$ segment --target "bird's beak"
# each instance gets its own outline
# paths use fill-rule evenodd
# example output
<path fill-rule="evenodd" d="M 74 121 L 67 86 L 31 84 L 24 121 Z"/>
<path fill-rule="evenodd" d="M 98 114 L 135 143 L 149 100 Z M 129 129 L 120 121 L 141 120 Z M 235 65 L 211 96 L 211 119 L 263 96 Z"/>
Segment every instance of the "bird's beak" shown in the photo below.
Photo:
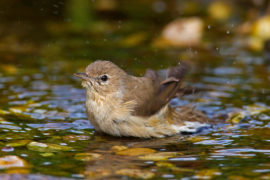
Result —
<path fill-rule="evenodd" d="M 74 73 L 74 76 L 78 77 L 84 80 L 89 81 L 90 79 L 90 77 L 85 73 Z"/>

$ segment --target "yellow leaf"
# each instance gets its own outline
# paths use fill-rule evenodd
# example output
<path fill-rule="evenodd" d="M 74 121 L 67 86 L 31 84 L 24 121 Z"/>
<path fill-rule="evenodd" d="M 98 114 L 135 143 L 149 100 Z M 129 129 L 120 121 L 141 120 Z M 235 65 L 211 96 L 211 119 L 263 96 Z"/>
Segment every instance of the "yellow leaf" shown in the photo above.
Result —
<path fill-rule="evenodd" d="M 139 44 L 147 38 L 147 34 L 143 32 L 138 32 L 140 33 L 136 33 L 129 36 L 122 40 L 121 44 L 125 46 L 135 46 Z"/>
<path fill-rule="evenodd" d="M 112 145 L 111 150 L 115 152 L 120 151 L 127 149 L 129 148 L 125 146 L 113 146 Z"/>
<path fill-rule="evenodd" d="M 3 73 L 3 71 L 9 74 L 16 74 L 18 71 L 17 67 L 13 65 L 9 64 L 2 64 L 1 66 L 0 64 L 0 68 L 2 71 Z"/>
<path fill-rule="evenodd" d="M 30 142 L 32 140 L 16 140 L 18 141 L 13 141 L 5 145 L 8 146 L 13 147 L 17 147 L 24 146 Z"/>
<path fill-rule="evenodd" d="M 101 157 L 101 155 L 96 153 L 92 153 L 88 152 L 90 153 L 80 153 L 76 154 L 74 158 L 77 160 L 85 161 L 89 161 L 97 159 Z"/>
<path fill-rule="evenodd" d="M 55 154 L 50 152 L 46 152 L 44 153 L 40 153 L 41 156 L 45 157 L 49 157 L 55 155 Z"/>
<path fill-rule="evenodd" d="M 112 172 L 110 170 L 102 168 L 103 169 L 88 170 L 86 170 L 84 174 L 85 174 L 86 178 L 87 179 L 96 178 L 100 179 L 99 178 L 111 175 Z"/>
<path fill-rule="evenodd" d="M 0 109 L 0 114 L 4 115 L 9 114 L 9 112 L 4 110 Z"/>
<path fill-rule="evenodd" d="M 70 141 L 85 140 L 89 140 L 90 138 L 90 136 L 84 135 L 67 135 L 63 137 L 62 136 L 63 140 Z"/>
<path fill-rule="evenodd" d="M 17 156 L 13 155 L 8 155 L 6 156 L 0 157 L 0 169 L 3 169 L 17 167 L 27 167 L 28 165 L 25 160 L 24 160 Z"/>
<path fill-rule="evenodd" d="M 235 123 L 235 124 L 240 122 L 245 116 L 246 118 L 246 114 L 243 110 L 242 112 L 232 113 L 234 114 L 228 115 L 230 116 L 227 120 L 227 122 Z"/>
<path fill-rule="evenodd" d="M 248 178 L 240 176 L 229 176 L 228 179 L 231 180 L 250 180 L 250 178 Z M 260 177 L 260 179 L 261 179 L 261 178 Z M 269 179 L 269 178 L 268 177 L 268 179 Z"/>
<path fill-rule="evenodd" d="M 223 21 L 229 19 L 232 14 L 232 9 L 230 5 L 230 4 L 227 3 L 223 1 L 213 1 L 213 3 L 211 3 L 208 9 L 208 11 L 210 18 L 220 21 Z"/>
<path fill-rule="evenodd" d="M 199 171 L 195 174 L 195 178 L 198 179 L 212 179 L 214 176 L 221 175 L 221 172 L 216 169 L 204 169 Z"/>
<path fill-rule="evenodd" d="M 29 174 L 30 170 L 31 169 L 21 168 L 11 168 L 13 169 L 9 169 L 5 171 L 6 173 L 13 174 Z"/>
<path fill-rule="evenodd" d="M 154 153 L 141 156 L 139 156 L 139 159 L 146 160 L 158 161 L 167 160 L 169 158 L 175 157 L 176 156 L 183 155 L 182 153 L 174 152 L 157 152 L 159 153 Z"/>
<path fill-rule="evenodd" d="M 171 171 L 178 172 L 192 172 L 195 170 L 186 168 L 175 167 L 175 165 L 171 163 L 165 162 L 158 162 L 155 164 L 159 167 L 169 168 Z"/>
<path fill-rule="evenodd" d="M 263 40 L 266 40 L 270 38 L 270 15 L 266 15 L 268 16 L 264 16 L 259 19 L 255 22 L 253 26 L 253 30 L 252 32 L 253 36 L 260 38 Z"/>
<path fill-rule="evenodd" d="M 136 156 L 148 154 L 155 153 L 156 151 L 152 149 L 148 148 L 128 148 L 130 149 L 126 149 L 121 151 L 116 152 L 117 155 L 134 156 Z"/>
<path fill-rule="evenodd" d="M 34 141 L 32 142 L 28 144 L 27 143 L 27 148 L 33 151 L 44 152 L 48 153 L 49 152 L 67 151 L 68 151 L 72 149 L 71 147 L 54 144 L 46 143 L 34 142 Z"/>
<path fill-rule="evenodd" d="M 199 142 L 210 138 L 207 137 L 197 136 L 193 136 L 186 139 L 192 142 Z"/>
<path fill-rule="evenodd" d="M 149 171 L 137 169 L 119 169 L 121 170 L 117 170 L 116 173 L 117 174 L 124 176 L 127 176 L 135 178 L 148 179 L 152 178 L 154 177 L 154 173 Z"/>

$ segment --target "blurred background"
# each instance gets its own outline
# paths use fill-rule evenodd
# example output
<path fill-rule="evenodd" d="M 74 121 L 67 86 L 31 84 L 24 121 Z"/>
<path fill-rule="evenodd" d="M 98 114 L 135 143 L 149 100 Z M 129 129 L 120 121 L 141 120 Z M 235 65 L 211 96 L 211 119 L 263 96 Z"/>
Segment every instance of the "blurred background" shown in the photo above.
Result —
<path fill-rule="evenodd" d="M 89 178 L 104 179 L 134 178 L 145 179 L 229 179 L 233 180 L 270 179 L 270 107 L 270 1 L 264 0 L 119 0 L 0 0 L 0 7 L 0 178 L 15 179 L 58 179 L 59 177 L 77 179 Z M 229 116 L 228 120 L 209 131 L 197 134 L 154 140 L 142 140 L 126 138 L 119 139 L 97 134 L 87 119 L 84 108 L 85 94 L 78 79 L 73 77 L 73 73 L 83 71 L 86 66 L 97 59 L 111 60 L 128 72 L 135 75 L 143 75 L 146 68 L 163 69 L 186 60 L 192 67 L 185 85 L 203 90 L 199 93 L 174 99 L 171 104 L 180 106 L 188 104 L 192 104 L 212 118 Z"/>
<path fill-rule="evenodd" d="M 74 70 L 96 59 L 108 59 L 117 61 L 124 66 L 130 64 L 136 69 L 136 66 L 152 66 L 156 67 L 181 60 L 189 60 L 196 55 L 196 60 L 202 60 L 204 64 L 215 59 L 207 56 L 219 56 L 223 48 L 235 46 L 226 55 L 239 54 L 239 49 L 247 49 L 252 52 L 260 54 L 265 53 L 265 57 L 269 58 L 267 51 L 270 32 L 269 1 L 265 0 L 212 1 L 208 0 L 199 1 L 171 0 L 167 1 L 159 0 L 141 0 L 135 1 L 113 0 L 70 0 L 62 1 L 44 0 L 34 1 L 30 0 L 12 1 L 2 0 L 1 5 L 1 21 L 0 42 L 1 70 L 5 73 L 11 73 L 17 71 L 17 67 L 40 67 L 50 65 L 57 69 L 56 65 L 61 65 L 60 69 L 71 65 Z M 198 55 L 198 53 L 207 53 L 207 55 Z"/>

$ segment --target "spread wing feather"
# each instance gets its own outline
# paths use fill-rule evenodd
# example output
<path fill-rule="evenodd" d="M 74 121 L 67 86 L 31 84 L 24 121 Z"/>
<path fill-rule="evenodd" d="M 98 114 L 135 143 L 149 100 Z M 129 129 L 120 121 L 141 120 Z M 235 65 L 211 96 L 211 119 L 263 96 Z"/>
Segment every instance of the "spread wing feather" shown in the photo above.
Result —
<path fill-rule="evenodd" d="M 148 109 L 149 115 L 156 113 L 159 110 L 171 100 L 176 94 L 179 90 L 184 78 L 184 77 L 188 71 L 189 67 L 188 68 L 187 64 L 182 63 L 177 66 L 169 69 L 168 69 L 166 73 L 166 76 L 164 76 L 164 72 L 153 72 L 153 70 L 151 74 L 155 73 L 155 77 L 152 75 L 152 78 L 154 78 L 156 89 L 155 96 L 153 100 L 149 105 L 149 111 Z M 150 71 L 148 71 L 148 75 L 146 72 L 146 77 L 149 76 Z"/>
<path fill-rule="evenodd" d="M 145 81 L 147 84 L 151 84 L 151 88 L 149 85 L 147 91 L 149 92 L 148 99 L 144 97 L 144 99 L 140 98 L 139 99 L 138 91 L 134 95 L 136 94 L 138 99 L 137 98 L 137 102 L 140 102 L 137 107 L 133 113 L 134 115 L 145 116 L 149 116 L 157 112 L 171 100 L 176 94 L 179 90 L 182 83 L 184 77 L 188 71 L 189 67 L 186 64 L 182 63 L 178 65 L 178 66 L 170 68 L 167 70 L 155 71 L 151 70 L 147 70 L 145 76 L 143 77 Z M 153 89 L 151 90 L 148 89 Z"/>

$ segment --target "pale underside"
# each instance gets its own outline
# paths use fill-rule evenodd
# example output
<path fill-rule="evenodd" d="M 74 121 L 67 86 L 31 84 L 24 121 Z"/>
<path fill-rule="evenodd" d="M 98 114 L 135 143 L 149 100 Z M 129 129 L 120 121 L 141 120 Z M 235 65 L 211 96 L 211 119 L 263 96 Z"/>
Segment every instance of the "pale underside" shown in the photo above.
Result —
<path fill-rule="evenodd" d="M 201 127 L 210 126 L 207 124 L 208 118 L 204 114 L 199 111 L 193 110 L 195 109 L 189 106 L 174 108 L 167 104 L 163 107 L 156 113 L 152 115 L 148 116 L 142 116 L 134 115 L 134 107 L 136 107 L 136 100 L 128 101 L 121 103 L 117 100 L 115 96 L 109 96 L 103 97 L 99 96 L 99 94 L 91 92 L 92 93 L 88 92 L 86 98 L 87 98 L 86 105 L 86 111 L 89 119 L 97 131 L 106 133 L 115 136 L 129 136 L 145 138 L 170 136 L 182 132 L 195 132 Z"/>

